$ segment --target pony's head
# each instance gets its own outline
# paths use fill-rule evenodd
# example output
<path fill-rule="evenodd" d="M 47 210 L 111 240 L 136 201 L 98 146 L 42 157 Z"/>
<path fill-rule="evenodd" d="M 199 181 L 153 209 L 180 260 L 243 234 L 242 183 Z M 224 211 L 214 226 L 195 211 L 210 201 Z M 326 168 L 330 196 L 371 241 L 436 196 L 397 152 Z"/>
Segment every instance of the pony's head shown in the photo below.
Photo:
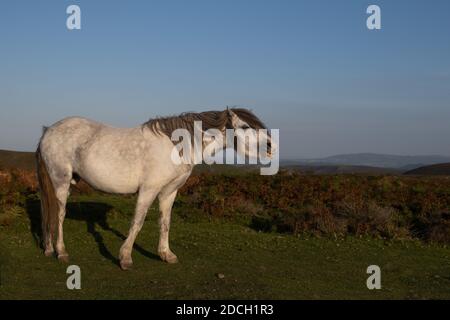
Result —
<path fill-rule="evenodd" d="M 226 128 L 233 129 L 235 138 L 234 145 L 236 152 L 242 156 L 252 157 L 258 158 L 258 150 L 262 147 L 266 146 L 266 157 L 271 158 L 276 147 L 271 138 L 264 123 L 255 115 L 250 110 L 241 108 L 227 108 L 226 111 L 228 119 Z"/>
<path fill-rule="evenodd" d="M 264 156 L 271 159 L 277 146 L 275 144 L 262 121 L 249 110 L 242 108 L 228 108 L 223 111 L 209 111 L 197 113 L 192 112 L 184 113 L 178 116 L 154 118 L 143 124 L 153 132 L 160 134 L 164 134 L 171 138 L 174 131 L 178 129 L 183 129 L 187 130 L 193 139 L 195 132 L 194 123 L 201 122 L 201 131 L 206 132 L 210 129 L 214 129 L 225 134 L 227 129 L 233 129 L 233 147 L 240 156 L 252 158 L 257 158 Z M 225 147 L 225 138 L 223 144 L 219 147 Z M 258 150 L 266 151 L 266 155 Z"/>

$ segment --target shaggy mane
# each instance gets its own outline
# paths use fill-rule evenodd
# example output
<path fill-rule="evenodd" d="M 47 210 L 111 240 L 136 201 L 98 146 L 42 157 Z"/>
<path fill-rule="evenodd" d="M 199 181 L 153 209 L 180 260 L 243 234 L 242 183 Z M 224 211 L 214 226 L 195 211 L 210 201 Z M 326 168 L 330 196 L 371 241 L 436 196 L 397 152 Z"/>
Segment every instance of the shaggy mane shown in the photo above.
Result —
<path fill-rule="evenodd" d="M 189 131 L 192 136 L 194 133 L 194 121 L 202 121 L 203 130 L 213 129 L 212 128 L 221 130 L 226 129 L 232 129 L 231 120 L 227 110 L 222 111 L 209 111 L 197 113 L 191 112 L 183 113 L 177 116 L 162 117 L 158 117 L 150 120 L 143 125 L 155 133 L 167 135 L 170 138 L 174 130 L 179 129 L 185 129 Z M 229 110 L 233 111 L 239 118 L 247 123 L 251 128 L 258 129 L 265 129 L 265 126 L 250 110 L 241 108 L 230 108 Z"/>

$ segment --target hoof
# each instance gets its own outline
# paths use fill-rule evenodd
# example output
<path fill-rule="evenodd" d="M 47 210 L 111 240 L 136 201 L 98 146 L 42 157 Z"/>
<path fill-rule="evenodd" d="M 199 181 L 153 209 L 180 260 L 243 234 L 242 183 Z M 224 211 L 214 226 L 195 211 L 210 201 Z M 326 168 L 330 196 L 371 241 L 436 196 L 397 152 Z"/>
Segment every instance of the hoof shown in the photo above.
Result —
<path fill-rule="evenodd" d="M 45 250 L 44 253 L 45 256 L 48 257 L 52 257 L 54 254 L 54 250 Z"/>
<path fill-rule="evenodd" d="M 178 259 L 176 255 L 175 255 L 168 257 L 165 261 L 170 264 L 174 264 L 178 263 Z"/>
<path fill-rule="evenodd" d="M 121 269 L 125 271 L 130 270 L 132 269 L 133 263 L 131 260 L 122 260 L 124 261 L 120 261 L 120 265 Z"/>
<path fill-rule="evenodd" d="M 167 252 L 169 253 L 160 253 L 160 256 L 162 260 L 170 264 L 173 264 L 178 263 L 178 259 L 176 255 L 171 252 Z"/>
<path fill-rule="evenodd" d="M 65 255 L 58 255 L 58 260 L 63 263 L 69 263 L 69 257 L 66 253 Z"/>

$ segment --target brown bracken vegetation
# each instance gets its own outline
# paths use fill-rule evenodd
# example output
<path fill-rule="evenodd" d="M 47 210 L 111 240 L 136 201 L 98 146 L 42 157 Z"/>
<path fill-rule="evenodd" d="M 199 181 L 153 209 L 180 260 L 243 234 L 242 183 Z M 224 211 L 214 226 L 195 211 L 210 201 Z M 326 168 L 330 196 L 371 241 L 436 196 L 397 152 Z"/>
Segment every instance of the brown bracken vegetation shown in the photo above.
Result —
<path fill-rule="evenodd" d="M 251 227 L 259 231 L 304 234 L 326 237 L 344 237 L 348 235 L 377 237 L 387 239 L 418 239 L 429 242 L 450 243 L 450 177 L 422 177 L 387 175 L 315 175 L 287 172 L 282 172 L 275 176 L 261 176 L 254 173 L 232 174 L 220 174 L 202 173 L 192 176 L 183 187 L 175 204 L 176 212 L 184 218 L 199 217 L 233 219 L 245 219 Z M 14 221 L 14 216 L 25 211 L 27 198 L 38 198 L 38 188 L 34 171 L 14 170 L 0 171 L 0 225 L 8 225 Z M 81 181 L 77 186 L 73 187 L 72 193 L 91 194 L 97 192 Z"/>

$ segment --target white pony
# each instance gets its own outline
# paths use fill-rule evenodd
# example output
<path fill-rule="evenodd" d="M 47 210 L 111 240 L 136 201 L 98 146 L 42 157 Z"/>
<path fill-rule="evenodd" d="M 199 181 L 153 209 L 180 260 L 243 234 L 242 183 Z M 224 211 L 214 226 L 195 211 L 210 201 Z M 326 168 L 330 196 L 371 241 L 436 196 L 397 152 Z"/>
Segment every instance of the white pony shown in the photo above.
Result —
<path fill-rule="evenodd" d="M 184 113 L 179 116 L 153 119 L 140 126 L 133 128 L 115 128 L 80 117 L 72 117 L 61 120 L 45 130 L 36 152 L 38 173 L 41 193 L 41 211 L 43 235 L 43 244 L 46 256 L 52 256 L 55 248 L 58 259 L 68 263 L 68 256 L 63 239 L 63 224 L 66 212 L 65 208 L 71 182 L 74 183 L 74 177 L 79 176 L 94 188 L 108 193 L 123 194 L 138 193 L 138 197 L 135 212 L 127 238 L 121 247 L 119 255 L 121 269 L 128 270 L 132 265 L 131 255 L 134 242 L 144 222 L 148 209 L 157 196 L 159 200 L 160 218 L 160 234 L 158 252 L 162 260 L 172 264 L 178 262 L 177 257 L 169 248 L 169 232 L 172 206 L 178 190 L 192 173 L 193 165 L 189 164 L 175 165 L 171 159 L 171 153 L 175 145 L 171 140 L 171 132 L 182 127 L 192 132 L 194 121 L 202 121 L 204 131 L 215 127 L 225 134 L 226 129 L 265 129 L 263 124 L 251 111 L 244 109 L 227 109 L 223 111 L 213 111 L 198 113 Z M 254 157 L 246 147 L 244 156 Z M 271 143 L 270 136 L 267 136 L 269 148 Z M 270 158 L 270 148 L 268 152 Z"/>

